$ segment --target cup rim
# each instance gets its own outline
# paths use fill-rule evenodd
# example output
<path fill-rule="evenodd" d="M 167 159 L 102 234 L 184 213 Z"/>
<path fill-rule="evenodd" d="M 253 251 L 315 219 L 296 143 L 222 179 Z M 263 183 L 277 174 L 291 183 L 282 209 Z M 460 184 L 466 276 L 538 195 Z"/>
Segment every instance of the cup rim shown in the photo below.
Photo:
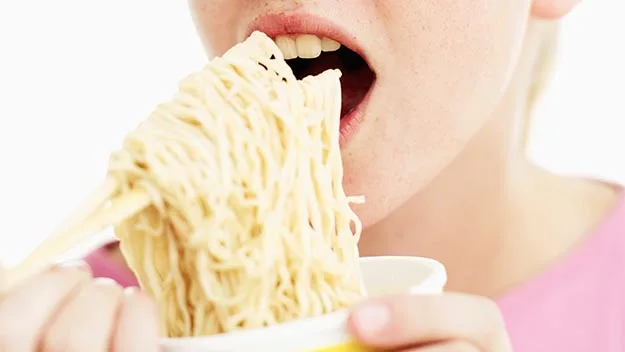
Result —
<path fill-rule="evenodd" d="M 345 330 L 345 326 L 350 310 L 346 308 L 335 312 L 318 316 L 299 319 L 280 324 L 259 328 L 235 331 L 221 334 L 207 336 L 172 338 L 159 338 L 160 345 L 164 347 L 192 347 L 196 345 L 204 346 L 210 342 L 211 350 L 217 350 L 225 348 L 232 348 L 233 344 L 241 343 L 245 341 L 263 342 L 275 339 L 276 335 L 286 336 L 293 338 L 308 336 L 312 332 L 319 334 L 324 334 L 340 332 Z M 416 263 L 427 266 L 431 271 L 424 280 L 411 288 L 407 294 L 424 294 L 440 292 L 445 285 L 447 280 L 446 269 L 442 263 L 430 258 L 411 256 L 371 256 L 369 257 L 359 257 L 359 261 L 371 263 L 387 261 Z"/>
<path fill-rule="evenodd" d="M 235 331 L 227 333 L 207 336 L 174 338 L 160 338 L 160 344 L 166 346 L 178 346 L 182 344 L 202 344 L 210 341 L 211 348 L 220 348 L 228 346 L 232 346 L 232 342 L 244 340 L 264 341 L 277 334 L 288 336 L 292 338 L 308 334 L 311 331 L 321 332 L 328 331 L 334 331 L 342 327 L 348 317 L 348 309 L 342 309 L 335 312 L 318 316 L 298 319 L 284 323 L 266 327 Z"/>
<path fill-rule="evenodd" d="M 448 278 L 445 266 L 437 260 L 431 258 L 414 256 L 369 256 L 359 258 L 359 261 L 366 262 L 370 262 L 383 261 L 387 262 L 391 261 L 398 262 L 409 262 L 412 264 L 420 263 L 419 264 L 427 266 L 431 271 L 425 279 L 418 284 L 411 287 L 408 293 L 411 294 L 422 294 L 431 292 L 432 290 L 436 291 L 445 286 Z"/>

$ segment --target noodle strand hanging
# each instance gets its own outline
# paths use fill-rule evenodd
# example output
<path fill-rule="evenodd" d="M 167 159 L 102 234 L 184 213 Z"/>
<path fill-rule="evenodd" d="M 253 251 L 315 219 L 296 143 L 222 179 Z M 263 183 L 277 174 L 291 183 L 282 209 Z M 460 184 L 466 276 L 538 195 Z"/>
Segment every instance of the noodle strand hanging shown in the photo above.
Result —
<path fill-rule="evenodd" d="M 120 185 L 122 193 L 139 188 L 151 194 L 153 205 L 119 224 L 116 228 L 123 252 L 145 291 L 155 298 L 160 310 L 163 334 L 170 337 L 199 336 L 261 327 L 332 312 L 354 304 L 362 295 L 356 248 L 362 226 L 349 204 L 357 199 L 345 196 L 342 185 L 343 171 L 339 145 L 340 71 L 330 70 L 316 76 L 297 81 L 273 40 L 258 32 L 222 56 L 211 61 L 204 69 L 185 78 L 171 101 L 159 105 L 148 119 L 126 137 L 122 149 L 111 156 L 108 175 Z"/>

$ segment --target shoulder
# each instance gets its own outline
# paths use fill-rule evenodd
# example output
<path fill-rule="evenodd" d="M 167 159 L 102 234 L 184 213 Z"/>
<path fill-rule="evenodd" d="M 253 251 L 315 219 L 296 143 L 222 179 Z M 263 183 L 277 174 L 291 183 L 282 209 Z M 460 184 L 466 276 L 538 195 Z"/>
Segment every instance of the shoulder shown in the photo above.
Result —
<path fill-rule="evenodd" d="M 556 263 L 546 271 L 500 299 L 499 304 L 503 314 L 516 351 L 597 351 L 616 352 L 625 351 L 625 195 L 621 197 L 595 228 L 582 245 L 561 261 Z"/>

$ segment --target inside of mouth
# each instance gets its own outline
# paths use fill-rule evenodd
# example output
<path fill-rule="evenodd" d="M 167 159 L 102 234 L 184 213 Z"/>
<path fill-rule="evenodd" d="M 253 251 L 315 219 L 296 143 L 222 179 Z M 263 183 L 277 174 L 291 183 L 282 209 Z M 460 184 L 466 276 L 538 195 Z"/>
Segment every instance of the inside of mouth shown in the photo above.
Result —
<path fill-rule="evenodd" d="M 338 69 L 342 72 L 341 81 L 342 99 L 341 118 L 346 116 L 356 109 L 363 100 L 373 85 L 375 79 L 375 75 L 364 59 L 360 55 L 342 45 L 339 50 L 330 52 L 322 52 L 319 57 L 312 59 L 306 59 L 298 58 L 287 60 L 287 62 L 292 69 L 296 77 L 300 79 L 310 75 L 316 75 L 328 69 Z"/>

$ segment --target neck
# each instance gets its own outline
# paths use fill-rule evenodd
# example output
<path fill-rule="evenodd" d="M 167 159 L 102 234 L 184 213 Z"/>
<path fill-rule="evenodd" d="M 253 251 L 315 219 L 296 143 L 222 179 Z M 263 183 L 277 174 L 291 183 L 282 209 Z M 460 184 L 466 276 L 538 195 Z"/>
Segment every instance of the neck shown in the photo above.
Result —
<path fill-rule="evenodd" d="M 359 248 L 362 256 L 383 255 L 411 255 L 435 258 L 447 266 L 449 281 L 446 289 L 490 296 L 497 296 L 541 271 L 580 242 L 614 203 L 616 193 L 612 187 L 559 178 L 530 164 L 518 144 L 519 129 L 518 122 L 524 120 L 526 96 L 532 61 L 523 56 L 503 101 L 485 125 L 468 144 L 465 149 L 435 180 L 387 218 L 363 231 Z M 532 56 L 536 51 L 526 47 L 525 56 Z M 570 219 L 564 224 L 562 218 Z"/>
<path fill-rule="evenodd" d="M 518 188 L 523 183 L 519 176 L 526 164 L 518 157 L 511 157 L 510 141 L 508 119 L 493 118 L 473 139 L 462 154 L 431 183 L 390 216 L 363 232 L 360 244 L 361 255 L 414 255 L 434 258 L 446 265 L 449 276 L 448 289 L 475 292 L 485 290 L 487 272 L 497 265 L 497 258 L 492 253 L 501 253 L 510 244 L 506 235 L 510 215 L 516 207 Z"/>

